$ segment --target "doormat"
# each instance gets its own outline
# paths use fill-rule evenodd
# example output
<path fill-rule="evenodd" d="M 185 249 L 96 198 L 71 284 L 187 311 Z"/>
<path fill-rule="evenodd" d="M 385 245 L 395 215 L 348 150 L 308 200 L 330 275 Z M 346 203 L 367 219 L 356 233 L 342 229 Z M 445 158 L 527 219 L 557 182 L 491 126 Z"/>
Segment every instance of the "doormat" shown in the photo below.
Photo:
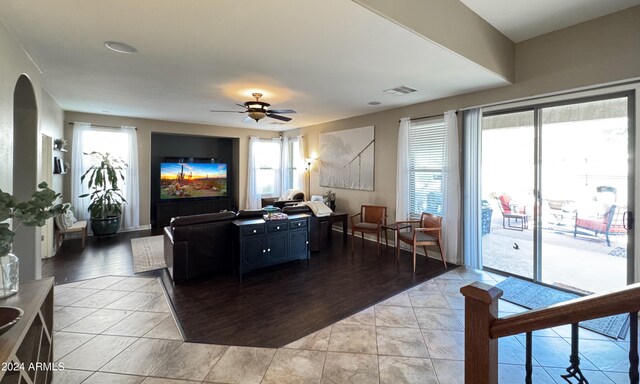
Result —
<path fill-rule="evenodd" d="M 495 285 L 503 291 L 502 299 L 521 306 L 531 309 L 536 309 L 581 297 L 579 295 L 559 290 L 520 279 L 510 277 Z M 580 327 L 614 338 L 625 339 L 629 326 L 629 314 L 621 314 L 602 318 L 584 321 L 579 323 Z"/>

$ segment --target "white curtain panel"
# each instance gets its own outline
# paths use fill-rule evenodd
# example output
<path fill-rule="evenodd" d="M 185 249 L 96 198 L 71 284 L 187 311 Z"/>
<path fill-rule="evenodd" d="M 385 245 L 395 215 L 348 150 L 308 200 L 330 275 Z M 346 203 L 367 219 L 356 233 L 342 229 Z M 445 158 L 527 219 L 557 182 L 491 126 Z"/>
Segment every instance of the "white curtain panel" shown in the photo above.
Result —
<path fill-rule="evenodd" d="M 283 187 L 283 183 L 284 175 L 286 172 L 286 161 L 284 161 L 283 154 L 284 153 L 282 140 L 279 138 L 274 138 L 270 140 L 277 145 L 277 151 L 280 155 L 280 161 L 274 163 L 274 180 L 273 182 L 276 188 L 275 193 L 276 196 L 281 196 L 289 189 Z"/>
<path fill-rule="evenodd" d="M 297 140 L 299 144 L 297 153 L 293 153 L 293 165 L 295 168 L 293 184 L 293 188 L 303 191 L 307 191 L 306 181 L 305 174 L 305 144 L 303 136 L 298 136 L 293 140 Z M 310 196 L 305 196 L 306 200 L 310 200 Z"/>
<path fill-rule="evenodd" d="M 445 252 L 448 261 L 458 264 L 463 260 L 459 252 L 460 236 L 460 210 L 461 201 L 460 178 L 461 174 L 459 161 L 460 153 L 460 149 L 458 137 L 458 131 L 457 116 L 455 111 L 451 110 L 444 113 L 445 133 L 445 143 L 444 194 L 443 199 L 444 209 L 444 213 L 442 225 L 442 232 Z"/>
<path fill-rule="evenodd" d="M 256 179 L 256 167 L 255 150 L 254 146 L 259 142 L 259 137 L 250 137 L 249 140 L 248 161 L 247 184 L 247 190 L 246 205 L 245 203 L 247 209 L 257 209 L 261 208 L 261 199 L 260 195 L 257 190 Z"/>
<path fill-rule="evenodd" d="M 128 148 L 128 167 L 125 172 L 125 182 L 122 189 L 127 202 L 124 206 L 122 218 L 121 227 L 126 230 L 133 230 L 139 228 L 139 197 L 140 193 L 139 182 L 138 152 L 137 137 L 137 132 L 135 127 L 123 126 L 121 129 L 127 138 Z"/>
<path fill-rule="evenodd" d="M 79 196 L 89 192 L 89 189 L 79 181 L 85 169 L 84 163 L 85 159 L 83 148 L 84 136 L 91 128 L 91 124 L 87 123 L 76 122 L 73 126 L 73 134 L 71 148 L 72 153 L 71 164 L 71 198 L 72 210 L 78 220 L 89 220 L 89 214 L 87 211 L 89 203 L 89 198 L 80 198 Z"/>
<path fill-rule="evenodd" d="M 410 192 L 409 187 L 409 170 L 410 166 L 409 161 L 409 138 L 410 118 L 406 117 L 400 119 L 398 138 L 397 160 L 396 183 L 396 221 L 404 221 L 409 219 L 410 215 L 409 196 Z"/>
<path fill-rule="evenodd" d="M 290 139 L 287 137 L 283 137 L 281 140 L 281 149 L 280 153 L 281 155 L 280 162 L 281 176 L 279 179 L 279 190 L 277 194 L 278 196 L 282 196 L 289 188 L 292 176 L 289 172 L 289 167 L 288 160 L 290 156 Z"/>
<path fill-rule="evenodd" d="M 465 220 L 463 221 L 464 247 L 464 263 L 467 267 L 482 269 L 482 240 L 480 235 L 481 221 L 480 178 L 481 123 L 482 113 L 481 108 L 474 108 L 464 112 L 463 123 L 463 133 L 465 160 L 464 161 L 464 204 L 463 209 Z"/>

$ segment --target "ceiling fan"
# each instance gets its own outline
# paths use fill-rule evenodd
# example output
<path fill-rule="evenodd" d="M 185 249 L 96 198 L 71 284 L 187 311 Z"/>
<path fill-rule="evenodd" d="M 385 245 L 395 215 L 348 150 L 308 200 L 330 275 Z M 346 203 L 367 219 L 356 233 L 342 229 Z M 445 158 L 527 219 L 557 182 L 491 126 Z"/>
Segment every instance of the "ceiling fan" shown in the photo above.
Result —
<path fill-rule="evenodd" d="M 248 114 L 244 121 L 249 121 L 254 120 L 257 122 L 263 118 L 268 117 L 287 122 L 292 119 L 278 114 L 286 114 L 297 113 L 293 110 L 275 110 L 269 109 L 270 104 L 258 100 L 264 95 L 261 93 L 252 93 L 252 96 L 257 100 L 253 101 L 248 101 L 242 104 L 235 104 L 246 109 L 243 111 L 235 111 L 213 110 L 209 112 L 221 112 L 244 113 Z"/>

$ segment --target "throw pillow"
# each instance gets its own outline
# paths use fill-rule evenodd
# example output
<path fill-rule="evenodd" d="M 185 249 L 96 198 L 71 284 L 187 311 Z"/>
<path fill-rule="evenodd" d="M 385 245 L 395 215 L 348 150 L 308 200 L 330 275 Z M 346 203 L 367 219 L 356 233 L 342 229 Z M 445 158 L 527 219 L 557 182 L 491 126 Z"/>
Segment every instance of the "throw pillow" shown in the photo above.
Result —
<path fill-rule="evenodd" d="M 59 215 L 55 216 L 54 220 L 56 224 L 61 230 L 65 230 L 71 227 L 77 220 L 71 210 L 67 210 L 66 213 Z"/>

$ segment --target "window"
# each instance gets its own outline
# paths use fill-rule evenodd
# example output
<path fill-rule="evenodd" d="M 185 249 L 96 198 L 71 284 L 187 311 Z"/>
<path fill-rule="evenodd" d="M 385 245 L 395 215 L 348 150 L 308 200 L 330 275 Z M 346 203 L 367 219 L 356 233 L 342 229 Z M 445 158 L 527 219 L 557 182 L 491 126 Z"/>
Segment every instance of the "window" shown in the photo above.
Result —
<path fill-rule="evenodd" d="M 256 142 L 253 149 L 256 163 L 256 192 L 262 196 L 275 196 L 279 195 L 279 180 L 281 145 L 281 141 L 263 140 Z"/>
<path fill-rule="evenodd" d="M 442 216 L 443 212 L 443 193 L 444 189 L 443 176 L 443 170 L 445 162 L 445 148 L 446 132 L 443 117 L 412 121 L 409 131 L 409 205 L 411 214 L 417 216 L 424 212 L 432 213 Z"/>
<path fill-rule="evenodd" d="M 139 227 L 139 180 L 137 154 L 138 148 L 135 127 L 124 127 L 120 129 L 93 127 L 86 123 L 74 123 L 72 162 L 71 170 L 72 174 L 72 204 L 75 209 L 76 217 L 82 220 L 88 219 L 87 208 L 90 202 L 88 198 L 82 198 L 78 196 L 89 192 L 86 183 L 82 183 L 80 177 L 92 164 L 93 158 L 83 154 L 94 152 L 109 153 L 122 159 L 129 167 L 123 171 L 125 181 L 119 181 L 118 186 L 127 202 L 124 206 L 121 223 L 122 229 L 135 229 Z"/>
<path fill-rule="evenodd" d="M 261 197 L 274 197 L 282 195 L 287 189 L 303 189 L 302 182 L 302 169 L 304 169 L 302 152 L 304 139 L 300 136 L 295 138 L 261 139 L 251 136 L 249 146 L 249 162 L 247 192 L 247 209 L 256 209 L 261 207 Z"/>
<path fill-rule="evenodd" d="M 304 168 L 304 164 L 302 163 L 301 150 L 301 142 L 300 138 L 289 138 L 285 142 L 286 148 L 284 155 L 284 163 L 283 165 L 285 172 L 283 176 L 283 189 L 294 189 L 303 190 L 302 177 L 300 177 L 300 173 Z"/>

